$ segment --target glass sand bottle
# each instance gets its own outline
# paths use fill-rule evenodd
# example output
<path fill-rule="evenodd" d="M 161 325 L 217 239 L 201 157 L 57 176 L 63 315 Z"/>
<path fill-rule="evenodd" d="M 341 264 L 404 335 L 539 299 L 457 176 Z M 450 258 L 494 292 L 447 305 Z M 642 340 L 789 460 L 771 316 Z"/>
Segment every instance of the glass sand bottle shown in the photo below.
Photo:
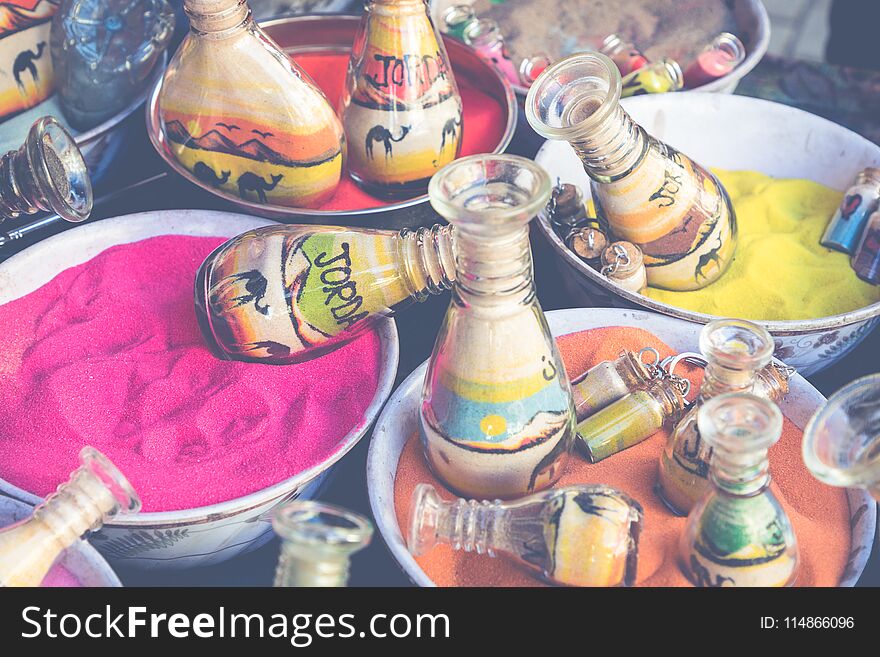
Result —
<path fill-rule="evenodd" d="M 332 197 L 342 175 L 344 146 L 343 126 L 322 91 L 255 23 L 245 0 L 185 0 L 184 6 L 192 27 L 165 72 L 158 103 L 164 138 L 174 157 L 202 183 L 248 202 L 298 207 L 318 207 Z"/>
<path fill-rule="evenodd" d="M 683 570 L 693 584 L 703 587 L 737 586 L 742 587 L 790 586 L 797 576 L 798 548 L 790 520 L 770 488 L 768 449 L 780 439 L 783 423 L 782 414 L 773 402 L 747 393 L 728 393 L 709 400 L 700 408 L 698 420 L 701 437 L 712 449 L 709 490 L 689 514 L 682 537 L 680 552 Z"/>
<path fill-rule="evenodd" d="M 709 460 L 711 455 L 711 446 L 702 441 L 697 419 L 700 407 L 708 400 L 721 394 L 732 392 L 752 392 L 758 372 L 770 363 L 774 347 L 773 339 L 763 327 L 748 321 L 735 319 L 719 319 L 711 322 L 702 329 L 700 336 L 700 349 L 707 361 L 703 380 L 697 400 L 669 435 L 659 462 L 659 478 L 657 492 L 669 508 L 679 515 L 687 515 L 708 489 Z"/>
<path fill-rule="evenodd" d="M 367 519 L 360 515 L 337 506 L 311 501 L 294 501 L 278 507 L 273 516 L 273 528 L 281 539 L 281 548 L 274 581 L 274 587 L 345 587 L 348 581 L 351 557 L 369 544 L 373 533 L 373 526 Z"/>
<path fill-rule="evenodd" d="M 636 580 L 639 536 L 643 519 L 642 508 L 635 500 L 612 488 L 600 485 L 582 485 L 550 490 L 507 503 L 457 499 L 447 502 L 440 498 L 435 488 L 428 484 L 421 484 L 414 490 L 408 548 L 416 556 L 424 554 L 438 544 L 448 544 L 454 549 L 492 556 L 502 554 L 551 583 L 572 586 L 631 586 Z"/>
<path fill-rule="evenodd" d="M 880 502 L 880 374 L 873 374 L 854 381 L 833 394 L 811 419 L 804 430 L 802 451 L 805 464 L 814 476 L 824 483 L 833 486 L 865 489 Z"/>
<path fill-rule="evenodd" d="M 595 51 L 569 56 L 545 70 L 531 87 L 526 102 L 526 114 L 531 127 L 547 138 L 567 141 L 573 146 L 590 178 L 597 211 L 607 222 L 615 238 L 633 243 L 643 252 L 649 285 L 670 290 L 690 290 L 702 288 L 720 278 L 732 260 L 736 242 L 736 223 L 734 210 L 726 191 L 714 175 L 688 157 L 647 134 L 620 106 L 621 80 L 617 66 L 607 57 Z"/>
<path fill-rule="evenodd" d="M 425 0 L 369 0 L 352 48 L 340 110 L 348 142 L 348 166 L 351 177 L 369 192 L 382 196 L 413 196 L 424 192 L 432 175 L 460 153 L 463 127 L 462 103 L 443 42 L 430 17 Z"/>
<path fill-rule="evenodd" d="M 401 232 L 299 225 L 272 225 L 248 231 L 223 244 L 205 259 L 197 273 L 195 287 L 196 311 L 203 334 L 212 350 L 221 358 L 279 363 L 291 363 L 313 358 L 349 340 L 378 317 L 449 289 L 455 276 L 452 227 L 439 225 Z"/>
<path fill-rule="evenodd" d="M 427 459 L 437 476 L 459 494 L 480 499 L 517 497 L 547 487 L 557 480 L 569 455 L 574 435 L 574 411 L 569 383 L 555 343 L 537 299 L 534 285 L 528 223 L 546 204 L 551 190 L 550 178 L 539 165 L 518 156 L 482 155 L 464 158 L 446 167 L 431 180 L 428 194 L 434 209 L 456 227 L 455 258 L 457 274 L 452 300 L 434 346 L 425 381 L 420 412 L 421 437 Z"/>
<path fill-rule="evenodd" d="M 118 513 L 136 513 L 141 505 L 139 498 L 127 480 L 109 460 L 95 449 L 86 446 L 80 454 L 81 466 L 71 474 L 69 481 L 59 486 L 57 490 L 35 509 L 31 517 L 13 525 L 0 529 L 0 586 L 39 586 L 60 555 L 88 532 L 97 530 Z"/>

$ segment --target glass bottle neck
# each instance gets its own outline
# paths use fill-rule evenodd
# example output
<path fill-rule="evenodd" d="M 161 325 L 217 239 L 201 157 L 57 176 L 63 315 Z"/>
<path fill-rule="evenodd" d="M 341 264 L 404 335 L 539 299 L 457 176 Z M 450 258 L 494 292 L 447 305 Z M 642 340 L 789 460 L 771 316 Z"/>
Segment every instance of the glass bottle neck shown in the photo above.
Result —
<path fill-rule="evenodd" d="M 433 294 L 438 294 L 451 288 L 456 277 L 454 246 L 455 242 L 455 231 L 451 225 L 436 225 L 430 228 L 420 228 L 415 231 L 404 229 L 399 235 L 399 254 L 407 284 L 413 297 L 420 301 Z"/>
<path fill-rule="evenodd" d="M 210 38 L 224 38 L 245 30 L 253 23 L 251 12 L 246 0 L 185 0 L 184 9 L 190 21 L 191 31 L 198 35 Z"/>
<path fill-rule="evenodd" d="M 729 495 L 741 497 L 753 496 L 765 490 L 770 485 L 769 463 L 767 450 L 745 451 L 737 453 L 720 450 L 716 447 L 713 453 L 710 469 L 710 477 L 712 481 L 719 490 Z"/>
<path fill-rule="evenodd" d="M 570 141 L 590 178 L 600 183 L 609 183 L 620 179 L 631 173 L 645 159 L 650 141 L 643 129 L 633 121 L 626 111 L 618 103 L 605 119 L 586 135 Z M 584 99 L 585 103 L 593 102 L 593 107 L 579 107 L 576 103 L 572 105 L 571 112 L 583 112 L 590 113 L 598 107 L 598 101 L 588 98 Z"/>
<path fill-rule="evenodd" d="M 457 278 L 454 288 L 456 296 L 464 302 L 479 305 L 516 302 L 524 304 L 530 302 L 534 295 L 531 251 L 529 241 L 529 228 L 525 225 L 503 234 L 491 236 L 457 230 L 455 244 L 455 258 Z"/>
<path fill-rule="evenodd" d="M 699 402 L 722 394 L 732 392 L 751 392 L 755 383 L 757 371 L 749 368 L 733 370 L 710 361 L 705 370 L 704 377 L 700 390 Z"/>
<path fill-rule="evenodd" d="M 427 10 L 426 5 L 424 0 L 369 0 L 365 6 L 366 11 L 380 15 L 400 15 L 419 14 L 426 15 Z"/>
<path fill-rule="evenodd" d="M 345 587 L 348 581 L 350 566 L 349 554 L 311 549 L 285 541 L 282 546 L 274 582 L 276 587 Z"/>
<path fill-rule="evenodd" d="M 493 556 L 498 552 L 507 549 L 500 542 L 505 535 L 501 525 L 505 514 L 499 501 L 490 502 L 484 501 L 458 499 L 452 502 L 443 503 L 436 521 L 436 542 L 447 544 L 458 550 Z"/>

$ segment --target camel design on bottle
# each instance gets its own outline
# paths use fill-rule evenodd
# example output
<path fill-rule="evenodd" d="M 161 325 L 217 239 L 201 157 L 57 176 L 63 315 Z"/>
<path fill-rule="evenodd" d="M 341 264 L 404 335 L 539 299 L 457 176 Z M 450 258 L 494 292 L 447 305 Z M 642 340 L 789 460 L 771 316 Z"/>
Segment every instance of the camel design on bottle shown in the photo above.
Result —
<path fill-rule="evenodd" d="M 36 53 L 29 49 L 21 52 L 16 56 L 13 66 L 13 75 L 17 85 L 22 93 L 25 93 L 25 84 L 21 77 L 24 72 L 29 72 L 35 84 L 39 83 L 39 75 L 34 62 L 42 57 L 47 43 L 43 41 L 37 45 Z"/>
<path fill-rule="evenodd" d="M 201 181 L 213 187 L 218 188 L 225 184 L 229 179 L 231 175 L 231 171 L 222 171 L 219 176 L 208 164 L 201 161 L 197 161 L 193 168 L 194 175 Z"/>
<path fill-rule="evenodd" d="M 460 110 L 457 118 L 451 118 L 447 120 L 443 127 L 441 138 L 441 143 L 440 150 L 443 151 L 447 143 L 447 134 L 450 134 L 450 144 L 457 144 L 458 130 L 462 125 L 462 114 Z"/>
<path fill-rule="evenodd" d="M 271 182 L 266 182 L 265 179 L 251 172 L 245 172 L 238 178 L 237 182 L 240 198 L 247 200 L 249 191 L 256 191 L 259 202 L 265 204 L 267 201 L 266 191 L 273 191 L 283 178 L 283 174 L 271 175 Z"/>
<path fill-rule="evenodd" d="M 374 158 L 373 149 L 373 141 L 384 142 L 385 158 L 393 157 L 392 148 L 392 142 L 401 142 L 411 130 L 411 126 L 407 125 L 401 127 L 401 132 L 400 136 L 395 138 L 389 130 L 384 125 L 375 125 L 367 134 L 365 140 L 365 147 L 368 158 L 372 160 Z"/>

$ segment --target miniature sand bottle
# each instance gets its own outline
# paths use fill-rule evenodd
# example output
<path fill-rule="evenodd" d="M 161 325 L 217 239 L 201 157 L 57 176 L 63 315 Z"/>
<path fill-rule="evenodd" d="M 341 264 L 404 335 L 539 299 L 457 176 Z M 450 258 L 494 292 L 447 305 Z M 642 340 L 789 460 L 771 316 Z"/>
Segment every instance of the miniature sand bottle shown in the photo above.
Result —
<path fill-rule="evenodd" d="M 684 76 L 678 63 L 674 59 L 664 58 L 658 61 L 650 63 L 639 69 L 630 73 L 621 79 L 621 97 L 623 98 L 640 95 L 678 91 L 684 87 Z"/>
<path fill-rule="evenodd" d="M 880 374 L 873 374 L 854 381 L 833 394 L 811 419 L 804 430 L 802 453 L 806 466 L 817 479 L 831 486 L 865 489 L 880 502 Z"/>
<path fill-rule="evenodd" d="M 450 305 L 436 341 L 426 375 L 420 411 L 420 433 L 426 457 L 435 474 L 452 489 L 465 496 L 482 499 L 518 497 L 547 487 L 560 477 L 574 438 L 574 411 L 568 378 L 534 290 L 528 223 L 546 204 L 552 188 L 548 174 L 534 162 L 517 156 L 481 155 L 464 158 L 446 167 L 431 180 L 429 197 L 434 208 L 456 228 L 455 257 L 457 276 Z"/>
<path fill-rule="evenodd" d="M 696 401 L 670 434 L 660 459 L 657 492 L 670 509 L 680 515 L 687 515 L 708 489 L 709 460 L 711 455 L 711 447 L 702 441 L 697 421 L 699 409 L 709 399 L 728 392 L 752 392 L 758 372 L 770 363 L 774 347 L 773 339 L 763 327 L 748 321 L 735 319 L 719 319 L 711 322 L 702 329 L 700 336 L 700 349 L 707 361 L 703 381 Z"/>
<path fill-rule="evenodd" d="M 493 556 L 502 555 L 553 584 L 584 587 L 631 586 L 636 580 L 639 535 L 643 519 L 642 508 L 635 500 L 612 488 L 600 485 L 579 485 L 542 492 L 509 503 L 457 499 L 447 502 L 440 498 L 435 488 L 428 484 L 420 484 L 414 491 L 408 547 L 415 556 L 423 555 L 438 544 L 450 545 L 453 549 Z"/>
<path fill-rule="evenodd" d="M 442 40 L 432 22 L 425 0 L 369 0 L 355 39 L 349 63 L 340 110 L 348 143 L 348 166 L 351 177 L 368 191 L 380 196 L 412 196 L 424 193 L 432 175 L 460 153 L 463 128 L 462 103 Z"/>
<path fill-rule="evenodd" d="M 869 217 L 873 211 L 877 210 L 880 199 L 880 168 L 869 167 L 860 172 L 852 185 L 848 188 L 827 227 L 820 242 L 825 247 L 849 254 L 853 253 L 859 241 Z"/>
<path fill-rule="evenodd" d="M 87 165 L 73 138 L 64 127 L 53 118 L 48 116 L 40 119 L 33 124 L 23 145 L 18 150 L 6 152 L 0 159 L 0 224 L 5 219 L 16 219 L 24 214 L 29 215 L 39 211 L 54 212 L 66 221 L 76 223 L 84 220 L 90 215 L 93 204 L 93 193 Z"/>
<path fill-rule="evenodd" d="M 519 84 L 521 80 L 520 71 L 514 63 L 507 49 L 500 26 L 496 21 L 489 19 L 477 19 L 466 26 L 464 33 L 464 41 L 473 47 L 481 58 L 499 71 L 512 84 Z"/>
<path fill-rule="evenodd" d="M 373 526 L 365 517 L 337 506 L 311 501 L 294 501 L 283 505 L 274 512 L 272 523 L 275 531 L 281 539 L 281 548 L 274 581 L 274 587 L 345 587 L 348 581 L 351 556 L 369 545 L 373 532 Z"/>
<path fill-rule="evenodd" d="M 636 354 L 630 351 L 623 351 L 615 361 L 602 361 L 571 381 L 572 394 L 575 406 L 576 417 L 579 422 L 632 392 L 648 385 L 656 372 L 655 366 L 659 360 L 659 354 L 654 348 L 646 347 Z M 643 357 L 647 354 L 653 356 L 654 362 L 646 362 Z"/>
<path fill-rule="evenodd" d="M 746 55 L 745 47 L 741 41 L 736 35 L 726 32 L 722 32 L 709 44 L 702 51 L 692 63 L 684 72 L 684 78 L 687 88 L 693 88 L 701 86 L 726 75 L 742 63 Z"/>
<path fill-rule="evenodd" d="M 290 364 L 312 358 L 343 344 L 380 317 L 450 288 L 455 275 L 452 227 L 439 225 L 400 232 L 299 225 L 272 225 L 248 231 L 224 243 L 206 258 L 196 274 L 195 291 L 196 312 L 202 332 L 212 350 L 221 358 Z"/>
<path fill-rule="evenodd" d="M 747 393 L 728 393 L 709 400 L 700 408 L 698 419 L 700 434 L 712 449 L 709 490 L 689 514 L 681 542 L 680 555 L 684 572 L 691 582 L 700 587 L 736 586 L 741 587 L 790 586 L 797 575 L 798 549 L 792 526 L 783 508 L 770 489 L 768 449 L 780 439 L 783 423 L 782 414 L 773 402 Z"/>
<path fill-rule="evenodd" d="M 35 509 L 32 517 L 0 530 L 0 586 L 38 586 L 63 552 L 88 532 L 97 530 L 118 513 L 136 513 L 142 504 L 127 480 L 109 460 L 95 449 L 86 446 L 80 454 L 81 466 L 71 474 L 69 481 L 59 486 L 57 490 Z"/>
<path fill-rule="evenodd" d="M 670 290 L 690 290 L 702 288 L 719 278 L 731 262 L 736 245 L 736 222 L 733 208 L 725 189 L 714 175 L 682 154 L 647 134 L 620 106 L 621 79 L 615 63 L 602 54 L 589 52 L 570 56 L 547 69 L 530 88 L 526 103 L 527 120 L 537 132 L 548 138 L 568 141 L 575 149 L 591 179 L 592 193 L 599 215 L 605 219 L 615 237 L 635 244 L 643 252 L 649 285 Z"/>
<path fill-rule="evenodd" d="M 634 43 L 626 41 L 618 34 L 611 34 L 605 38 L 598 51 L 607 56 L 614 62 L 622 77 L 647 65 L 649 61 L 642 52 L 638 49 Z"/>
<path fill-rule="evenodd" d="M 254 23 L 246 0 L 185 0 L 184 5 L 192 26 L 165 73 L 158 101 L 164 139 L 173 156 L 201 183 L 247 202 L 298 207 L 318 207 L 332 197 L 342 175 L 344 139 L 341 123 L 320 88 Z"/>

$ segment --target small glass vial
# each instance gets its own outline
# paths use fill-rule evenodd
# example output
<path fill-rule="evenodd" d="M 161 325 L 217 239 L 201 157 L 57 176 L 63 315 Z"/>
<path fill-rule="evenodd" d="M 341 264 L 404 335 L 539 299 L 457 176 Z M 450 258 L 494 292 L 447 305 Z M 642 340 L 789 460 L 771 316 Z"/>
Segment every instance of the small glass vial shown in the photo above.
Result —
<path fill-rule="evenodd" d="M 467 26 L 464 33 L 464 40 L 476 50 L 479 56 L 499 70 L 511 84 L 520 84 L 520 74 L 507 49 L 499 24 L 492 19 L 478 19 Z"/>
<path fill-rule="evenodd" d="M 59 486 L 57 490 L 35 509 L 31 517 L 0 530 L 0 587 L 38 587 L 62 553 L 84 535 L 97 530 L 117 514 L 136 513 L 141 507 L 140 500 L 128 481 L 106 457 L 92 447 L 85 447 L 80 454 L 81 466 L 71 474 L 69 481 Z"/>
<path fill-rule="evenodd" d="M 734 210 L 726 191 L 714 175 L 683 154 L 650 136 L 630 118 L 620 105 L 621 79 L 615 63 L 596 51 L 569 56 L 547 69 L 530 88 L 525 105 L 529 124 L 545 138 L 567 141 L 573 146 L 591 180 L 592 194 L 599 218 L 618 239 L 632 243 L 643 252 L 649 286 L 671 290 L 690 290 L 702 288 L 719 278 L 731 262 L 736 246 L 736 223 Z"/>
<path fill-rule="evenodd" d="M 702 330 L 700 336 L 700 350 L 708 362 L 698 398 L 669 436 L 660 460 L 657 492 L 668 507 L 677 515 L 687 515 L 708 489 L 709 460 L 711 456 L 711 447 L 702 441 L 697 422 L 700 407 L 709 399 L 728 392 L 752 392 L 758 371 L 770 364 L 775 343 L 767 330 L 751 322 L 735 319 L 719 319 L 708 323 Z"/>
<path fill-rule="evenodd" d="M 815 413 L 804 430 L 802 452 L 806 466 L 819 481 L 832 486 L 865 489 L 880 502 L 880 374 L 873 374 L 859 379 L 845 386 L 831 396 Z"/>
<path fill-rule="evenodd" d="M 66 221 L 75 223 L 83 221 L 90 215 L 93 205 L 93 192 L 86 163 L 72 136 L 56 119 L 47 116 L 40 119 L 33 124 L 23 145 L 17 150 L 7 152 L 0 160 L 0 224 L 5 219 L 16 219 L 24 214 L 29 215 L 39 211 L 54 212 Z"/>
<path fill-rule="evenodd" d="M 553 63 L 547 55 L 542 53 L 521 59 L 519 70 L 520 83 L 525 87 L 531 86 L 540 74 Z"/>
<path fill-rule="evenodd" d="M 635 500 L 612 488 L 600 485 L 574 486 L 551 490 L 508 503 L 458 499 L 448 502 L 442 500 L 432 485 L 420 484 L 414 491 L 408 547 L 415 556 L 423 555 L 438 544 L 446 544 L 457 550 L 494 556 L 501 554 L 553 584 L 582 587 L 632 586 L 636 579 L 639 536 L 643 520 L 642 508 Z"/>
<path fill-rule="evenodd" d="M 274 511 L 272 523 L 274 530 L 281 539 L 281 548 L 274 581 L 274 587 L 345 587 L 348 581 L 351 557 L 370 543 L 373 533 L 373 526 L 367 519 L 360 515 L 337 506 L 310 501 L 293 501 L 283 505 Z"/>
<path fill-rule="evenodd" d="M 571 228 L 580 223 L 586 216 L 586 208 L 581 190 L 573 184 L 560 182 L 552 189 L 551 200 L 548 206 L 550 210 L 551 220 L 555 225 Z"/>
<path fill-rule="evenodd" d="M 304 71 L 255 24 L 246 0 L 183 0 L 191 28 L 166 70 L 158 100 L 164 140 L 177 160 L 203 184 L 248 202 L 296 207 L 319 207 L 333 196 L 343 171 L 344 139 L 342 124 L 325 96 Z"/>
<path fill-rule="evenodd" d="M 791 376 L 795 373 L 795 369 L 775 362 L 772 362 L 757 372 L 756 379 L 752 392 L 757 396 L 768 399 L 777 403 L 781 402 L 787 395 L 789 391 L 790 381 Z"/>
<path fill-rule="evenodd" d="M 867 282 L 876 285 L 880 285 L 880 211 L 876 211 L 870 215 L 864 228 L 863 233 L 851 259 L 851 265 L 858 277 Z"/>
<path fill-rule="evenodd" d="M 652 352 L 658 360 L 660 355 L 653 348 L 646 348 L 637 354 L 630 351 L 623 351 L 615 361 L 602 361 L 574 379 L 571 384 L 576 416 L 579 422 L 599 411 L 628 394 L 646 386 L 653 377 L 653 367 L 642 361 L 642 353 Z"/>
<path fill-rule="evenodd" d="M 689 389 L 686 380 L 674 378 L 661 378 L 641 389 L 635 390 L 581 421 L 577 424 L 578 446 L 591 462 L 595 463 L 640 443 L 657 433 L 667 422 L 679 416 L 686 404 L 685 395 Z"/>
<path fill-rule="evenodd" d="M 870 214 L 876 210 L 880 201 L 880 168 L 866 168 L 857 175 L 855 182 L 845 193 L 840 205 L 833 215 L 827 228 L 821 240 L 821 244 L 825 247 L 846 253 L 852 254 L 858 244 Z"/>
<path fill-rule="evenodd" d="M 649 61 L 641 51 L 636 47 L 634 43 L 625 41 L 618 34 L 612 34 L 605 38 L 598 50 L 601 53 L 609 57 L 617 66 L 621 76 L 627 75 L 647 65 Z"/>
<path fill-rule="evenodd" d="M 464 33 L 467 26 L 472 22 L 476 20 L 476 14 L 472 5 L 468 4 L 456 4 L 447 8 L 443 14 L 444 32 L 460 40 L 464 40 Z"/>
<path fill-rule="evenodd" d="M 739 38 L 733 34 L 726 32 L 722 32 L 709 44 L 702 51 L 684 73 L 685 85 L 689 88 L 696 88 L 728 74 L 744 61 L 746 54 L 745 47 Z"/>
<path fill-rule="evenodd" d="M 601 273 L 624 289 L 634 293 L 643 294 L 648 284 L 647 275 L 643 254 L 639 248 L 630 242 L 619 241 L 613 243 L 602 252 L 601 259 L 602 268 Z"/>
<path fill-rule="evenodd" d="M 401 232 L 305 225 L 273 225 L 250 230 L 226 242 L 207 257 L 197 272 L 195 303 L 198 320 L 207 343 L 220 358 L 277 363 L 291 363 L 313 358 L 350 340 L 378 318 L 451 288 L 455 275 L 452 227 L 439 225 Z"/>
<path fill-rule="evenodd" d="M 340 109 L 348 144 L 348 168 L 352 179 L 369 192 L 381 196 L 411 196 L 424 193 L 432 175 L 459 156 L 463 132 L 463 106 L 442 39 L 433 24 L 425 0 L 368 0 L 352 49 Z"/>
<path fill-rule="evenodd" d="M 482 499 L 517 497 L 548 487 L 560 477 L 574 440 L 574 413 L 569 383 L 560 355 L 536 296 L 528 224 L 550 198 L 551 182 L 545 170 L 530 160 L 512 155 L 479 155 L 460 159 L 433 177 L 428 191 L 433 208 L 456 227 L 455 258 L 457 275 L 450 304 L 429 361 L 420 408 L 420 431 L 426 458 L 435 474 L 450 488 L 466 496 Z"/>
<path fill-rule="evenodd" d="M 684 85 L 684 76 L 678 63 L 674 59 L 664 58 L 656 62 L 651 63 L 623 77 L 621 84 L 621 98 L 647 94 L 672 92 L 682 89 Z"/>
<path fill-rule="evenodd" d="M 594 217 L 586 217 L 579 227 L 573 228 L 566 238 L 566 244 L 578 257 L 592 265 L 598 265 L 602 255 L 607 248 L 608 244 L 607 236 L 601 227 L 598 219 Z"/>
<path fill-rule="evenodd" d="M 782 414 L 773 402 L 750 394 L 728 393 L 709 400 L 699 410 L 698 422 L 700 434 L 712 450 L 710 473 L 711 484 L 706 494 L 689 514 L 681 541 L 681 557 L 684 573 L 695 586 L 777 587 L 793 585 L 797 574 L 798 548 L 790 520 L 770 488 L 768 449 L 780 439 L 783 423 Z"/>

